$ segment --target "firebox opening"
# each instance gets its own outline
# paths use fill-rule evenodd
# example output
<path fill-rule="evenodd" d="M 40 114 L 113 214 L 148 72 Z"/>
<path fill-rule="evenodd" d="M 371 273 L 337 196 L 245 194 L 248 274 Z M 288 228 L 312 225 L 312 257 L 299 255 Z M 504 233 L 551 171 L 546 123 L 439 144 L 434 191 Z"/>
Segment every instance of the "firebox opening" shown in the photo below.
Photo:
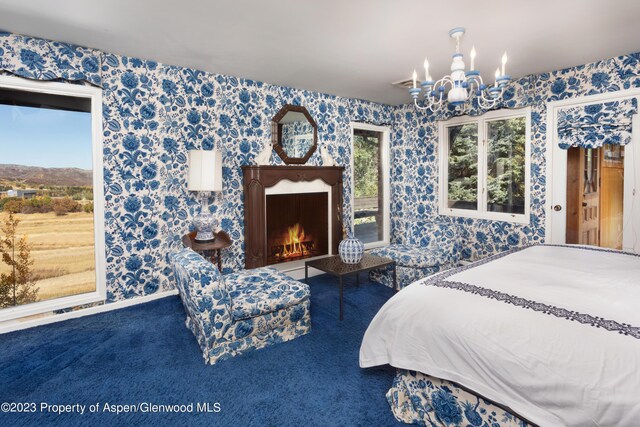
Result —
<path fill-rule="evenodd" d="M 298 260 L 328 254 L 328 193 L 324 192 L 316 193 L 266 195 L 267 255 L 267 265 Z"/>

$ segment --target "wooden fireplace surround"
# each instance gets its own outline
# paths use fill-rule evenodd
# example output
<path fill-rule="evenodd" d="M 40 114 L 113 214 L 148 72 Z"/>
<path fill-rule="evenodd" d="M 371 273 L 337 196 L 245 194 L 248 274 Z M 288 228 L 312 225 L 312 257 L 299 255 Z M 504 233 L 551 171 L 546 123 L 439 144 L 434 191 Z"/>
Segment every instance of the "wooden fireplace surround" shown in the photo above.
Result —
<path fill-rule="evenodd" d="M 339 243 L 342 239 L 343 167 L 333 166 L 242 166 L 243 174 L 244 202 L 245 269 L 261 267 L 267 265 L 266 210 L 265 189 L 273 186 L 282 180 L 288 180 L 294 182 L 321 180 L 332 187 L 330 205 L 332 220 L 332 229 L 330 230 L 332 239 L 332 252 L 336 254 Z"/>

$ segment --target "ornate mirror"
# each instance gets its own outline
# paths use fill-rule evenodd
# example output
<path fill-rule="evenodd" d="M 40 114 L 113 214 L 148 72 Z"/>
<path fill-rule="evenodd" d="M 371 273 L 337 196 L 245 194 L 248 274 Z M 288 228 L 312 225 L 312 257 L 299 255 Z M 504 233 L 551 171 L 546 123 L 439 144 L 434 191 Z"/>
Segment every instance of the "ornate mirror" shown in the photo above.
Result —
<path fill-rule="evenodd" d="M 292 164 L 305 164 L 317 148 L 317 125 L 305 107 L 287 104 L 276 114 L 272 120 L 272 140 L 273 148 L 287 165 Z"/>

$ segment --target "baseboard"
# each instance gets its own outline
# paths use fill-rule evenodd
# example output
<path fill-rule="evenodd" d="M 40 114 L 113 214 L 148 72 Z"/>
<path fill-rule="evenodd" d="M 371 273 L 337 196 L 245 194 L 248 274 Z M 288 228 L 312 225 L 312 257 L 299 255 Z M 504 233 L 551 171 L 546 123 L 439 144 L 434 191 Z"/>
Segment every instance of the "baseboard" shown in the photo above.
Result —
<path fill-rule="evenodd" d="M 288 268 L 290 269 L 284 268 L 279 270 L 296 280 L 304 281 L 305 277 L 305 266 L 298 266 L 300 267 Z M 324 272 L 317 270 L 313 268 L 308 268 L 308 277 L 315 277 L 313 276 L 324 274 Z"/>
<path fill-rule="evenodd" d="M 88 308 L 57 314 L 53 314 L 45 317 L 26 320 L 22 321 L 16 320 L 4 322 L 0 326 L 0 334 L 21 330 L 44 325 L 67 320 L 101 313 L 124 308 L 149 302 L 166 297 L 177 295 L 178 291 L 175 289 L 173 290 L 165 291 L 154 294 L 114 302 Z"/>

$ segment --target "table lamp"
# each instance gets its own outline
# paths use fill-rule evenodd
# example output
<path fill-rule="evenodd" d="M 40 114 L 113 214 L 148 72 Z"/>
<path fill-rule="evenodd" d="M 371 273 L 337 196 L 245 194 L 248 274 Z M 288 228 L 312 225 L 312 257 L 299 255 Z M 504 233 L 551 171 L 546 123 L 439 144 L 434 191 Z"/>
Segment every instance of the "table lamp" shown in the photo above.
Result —
<path fill-rule="evenodd" d="M 197 233 L 195 240 L 199 242 L 207 242 L 215 240 L 215 231 L 217 227 L 217 220 L 209 211 L 209 197 L 212 192 L 222 192 L 222 153 L 218 150 L 189 150 L 188 177 L 188 191 L 198 192 L 201 202 L 201 206 L 200 213 L 194 217 L 193 223 Z"/>

